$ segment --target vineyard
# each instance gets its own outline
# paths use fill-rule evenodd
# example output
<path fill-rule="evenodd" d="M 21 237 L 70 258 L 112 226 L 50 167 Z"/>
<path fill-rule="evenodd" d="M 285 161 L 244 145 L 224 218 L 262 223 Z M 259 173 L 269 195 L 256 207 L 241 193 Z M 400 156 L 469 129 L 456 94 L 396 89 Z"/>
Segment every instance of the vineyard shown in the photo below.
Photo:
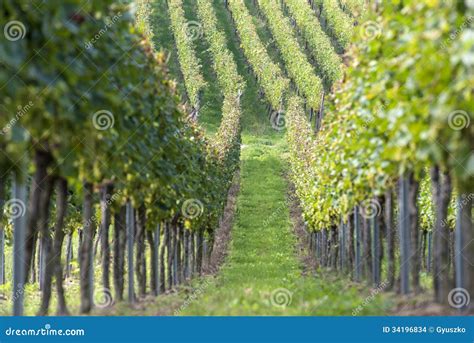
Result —
<path fill-rule="evenodd" d="M 175 315 L 310 315 L 326 316 L 409 315 L 474 315 L 474 240 L 473 217 L 474 187 L 474 3 L 468 0 L 377 1 L 353 0 L 156 0 L 48 1 L 2 0 L 0 51 L 0 315 L 104 315 L 108 316 Z"/>

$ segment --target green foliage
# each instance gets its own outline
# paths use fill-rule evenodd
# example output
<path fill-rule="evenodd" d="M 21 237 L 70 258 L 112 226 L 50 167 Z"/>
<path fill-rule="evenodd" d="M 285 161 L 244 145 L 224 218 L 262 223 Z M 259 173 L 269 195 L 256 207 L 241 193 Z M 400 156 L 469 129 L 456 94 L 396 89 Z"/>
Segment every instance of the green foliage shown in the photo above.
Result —
<path fill-rule="evenodd" d="M 243 81 L 241 77 L 238 73 L 237 67 L 232 54 L 227 48 L 227 44 L 225 34 L 217 28 L 217 19 L 212 4 L 204 0 L 197 0 L 197 9 L 200 20 L 203 26 L 203 30 L 206 38 L 209 43 L 210 48 L 213 58 L 214 66 L 222 93 L 226 96 L 237 96 L 239 92 L 243 90 Z"/>
<path fill-rule="evenodd" d="M 337 44 L 338 47 L 343 50 L 347 48 L 351 40 L 352 35 L 353 31 L 352 24 L 352 20 L 347 14 L 343 12 L 339 5 L 337 0 L 314 0 L 314 3 L 319 7 L 319 11 L 323 18 L 326 23 L 328 31 L 332 33 L 330 34 Z"/>
<path fill-rule="evenodd" d="M 369 2 L 366 0 L 339 0 L 339 4 L 342 9 L 347 13 L 353 17 L 361 17 L 366 11 L 368 6 L 367 2 Z"/>
<path fill-rule="evenodd" d="M 187 199 L 199 199 L 203 204 L 205 214 L 188 223 L 193 228 L 203 227 L 211 232 L 216 225 L 225 201 L 225 189 L 239 160 L 240 125 L 236 95 L 223 106 L 229 114 L 223 122 L 221 131 L 212 142 L 207 140 L 198 126 L 185 121 L 176 91 L 176 86 L 169 78 L 164 55 L 156 52 L 150 42 L 151 33 L 142 27 L 148 22 L 146 1 L 139 6 L 138 19 L 134 16 L 134 5 L 105 1 L 84 4 L 79 0 L 66 3 L 53 1 L 42 3 L 38 10 L 30 1 L 7 1 L 0 15 L 3 23 L 16 20 L 25 25 L 26 33 L 24 39 L 0 41 L 2 55 L 0 81 L 3 87 L 0 92 L 4 104 L 0 123 L 5 126 L 15 119 L 14 124 L 0 138 L 1 145 L 9 154 L 8 158 L 1 157 L 3 170 L 10 167 L 9 158 L 42 149 L 54 156 L 53 174 L 67 178 L 74 193 L 73 208 L 80 209 L 81 187 L 83 180 L 99 185 L 105 181 L 112 181 L 117 197 L 113 206 L 122 205 L 126 199 L 131 199 L 136 206 L 143 204 L 147 209 L 147 217 L 150 227 L 181 212 L 182 203 Z M 72 216 L 67 222 L 74 226 L 81 220 L 76 211 L 69 211 Z M 182 27 L 176 31 L 184 46 L 189 47 Z M 16 115 L 17 106 L 25 107 L 30 100 L 32 104 L 22 115 Z M 14 134 L 25 129 L 21 141 L 16 140 Z M 179 12 L 175 7 L 171 6 L 172 11 Z"/>
<path fill-rule="evenodd" d="M 294 20 L 295 20 L 302 35 L 309 46 L 310 51 L 316 62 L 318 68 L 323 76 L 325 83 L 331 86 L 342 77 L 342 68 L 343 68 L 341 59 L 337 54 L 332 45 L 329 39 L 323 31 L 315 14 L 312 10 L 308 2 L 296 0 L 285 0 L 285 4 Z"/>
<path fill-rule="evenodd" d="M 319 108 L 321 100 L 321 96 L 323 89 L 321 81 L 314 71 L 306 56 L 302 51 L 295 36 L 292 28 L 289 19 L 285 17 L 278 2 L 271 0 L 258 0 L 259 6 L 266 17 L 270 28 L 283 57 L 287 71 L 305 97 L 309 106 L 313 108 Z"/>
<path fill-rule="evenodd" d="M 177 52 L 181 70 L 183 75 L 187 93 L 191 104 L 195 108 L 199 108 L 199 94 L 202 88 L 206 85 L 203 76 L 201 75 L 200 66 L 195 54 L 193 46 L 194 30 L 198 28 L 192 26 L 196 23 L 187 22 L 185 16 L 182 0 L 168 0 L 168 8 L 171 21 L 171 25 L 174 35 Z"/>
<path fill-rule="evenodd" d="M 267 98 L 274 110 L 279 109 L 281 105 L 290 82 L 284 77 L 278 65 L 272 62 L 268 54 L 257 33 L 256 28 L 244 2 L 240 0 L 229 0 L 228 5 L 235 23 L 241 42 L 241 46 L 260 83 Z"/>
<path fill-rule="evenodd" d="M 154 35 L 151 23 L 150 24 L 150 19 L 152 16 L 153 8 L 150 0 L 135 0 L 136 11 L 135 15 L 136 19 L 136 23 L 135 24 L 139 32 L 145 35 L 150 42 L 153 47 L 153 39 Z"/>
<path fill-rule="evenodd" d="M 469 164 L 473 158 L 474 127 L 468 124 L 473 118 L 472 84 L 474 75 L 471 66 L 472 44 L 465 45 L 473 31 L 466 25 L 467 13 L 453 11 L 449 3 L 432 1 L 400 5 L 388 3 L 381 6 L 381 13 L 372 13 L 370 19 L 380 25 L 382 34 L 370 41 L 361 41 L 350 51 L 351 61 L 345 82 L 338 86 L 327 109 L 322 128 L 316 138 L 309 138 L 309 128 L 305 128 L 303 109 L 296 99 L 291 99 L 287 115 L 292 168 L 298 193 L 304 208 L 305 217 L 312 229 L 321 229 L 335 224 L 356 205 L 394 186 L 396 179 L 408 171 L 414 171 L 417 179 L 422 181 L 420 199 L 423 228 L 429 229 L 434 221 L 429 180 L 422 180 L 426 169 L 438 164 L 443 170 L 449 170 L 460 194 L 472 193 L 473 177 Z M 453 113 L 462 115 L 458 122 L 454 122 Z M 451 213 L 447 225 L 452 226 Z"/>

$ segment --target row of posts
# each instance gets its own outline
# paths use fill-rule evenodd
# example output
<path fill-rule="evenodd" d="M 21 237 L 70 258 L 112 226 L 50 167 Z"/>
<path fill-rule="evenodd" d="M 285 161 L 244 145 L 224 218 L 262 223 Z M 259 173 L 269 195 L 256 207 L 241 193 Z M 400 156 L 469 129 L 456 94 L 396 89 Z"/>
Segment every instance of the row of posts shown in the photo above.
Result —
<path fill-rule="evenodd" d="M 356 282 L 362 281 L 363 275 L 362 268 L 364 264 L 363 257 L 363 248 L 371 250 L 371 281 L 374 286 L 379 286 L 381 282 L 381 255 L 382 243 L 381 230 L 379 226 L 379 217 L 382 213 L 371 216 L 362 216 L 361 208 L 355 206 L 352 216 L 354 230 L 352 238 L 348 229 L 348 225 L 342 218 L 336 230 L 338 234 L 337 265 L 341 271 L 348 271 L 348 252 L 347 245 L 349 239 L 353 239 L 353 254 L 354 258 L 353 277 Z M 401 178 L 399 182 L 399 202 L 398 235 L 400 259 L 399 269 L 400 277 L 400 293 L 406 295 L 410 293 L 410 262 L 415 253 L 411 246 L 409 204 L 409 182 L 407 178 Z M 458 200 L 456 226 L 454 234 L 454 251 L 455 281 L 456 287 L 466 288 L 466 281 L 463 272 L 466 262 L 461 253 L 466 242 L 462 228 L 462 216 L 460 212 L 462 208 L 460 196 Z M 313 232 L 310 237 L 310 247 L 314 247 L 315 257 L 321 266 L 330 266 L 334 251 L 328 255 L 328 251 L 337 247 L 329 247 L 328 241 L 334 234 L 329 230 L 322 230 L 317 232 Z M 433 231 L 426 233 L 425 248 L 427 248 L 427 254 L 425 264 L 427 272 L 433 271 L 431 265 L 433 258 L 432 248 L 433 244 Z M 366 234 L 370 235 L 371 247 L 363 247 L 362 221 L 366 219 L 369 230 Z"/>

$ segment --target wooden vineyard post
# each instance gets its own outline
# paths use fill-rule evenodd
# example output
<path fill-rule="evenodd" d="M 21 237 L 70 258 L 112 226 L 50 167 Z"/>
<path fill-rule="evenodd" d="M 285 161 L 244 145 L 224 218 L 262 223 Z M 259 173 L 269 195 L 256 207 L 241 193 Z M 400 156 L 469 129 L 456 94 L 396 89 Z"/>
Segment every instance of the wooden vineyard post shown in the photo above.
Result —
<path fill-rule="evenodd" d="M 26 214 L 27 192 L 22 175 L 16 174 L 12 186 L 12 197 L 17 203 L 20 212 L 13 216 L 14 243 L 13 264 L 13 297 L 13 316 L 23 316 L 24 300 L 25 263 L 25 248 L 26 226 Z"/>
<path fill-rule="evenodd" d="M 362 230 L 363 244 L 362 253 L 363 251 L 362 262 L 363 274 L 366 279 L 370 281 L 372 278 L 372 263 L 373 259 L 372 252 L 372 234 L 371 230 L 370 219 L 365 214 L 365 210 L 363 210 L 361 214 L 362 220 Z"/>
<path fill-rule="evenodd" d="M 346 261 L 346 248 L 345 250 L 346 243 L 345 245 L 346 239 L 346 225 L 344 222 L 342 217 L 341 216 L 340 233 L 340 268 L 342 273 L 344 273 L 345 269 Z"/>
<path fill-rule="evenodd" d="M 89 313 L 93 305 L 93 267 L 94 263 L 93 244 L 93 240 L 95 228 L 95 224 L 93 212 L 93 185 L 85 180 L 83 186 L 83 223 L 82 238 L 80 250 L 80 266 L 81 302 L 81 313 Z"/>
<path fill-rule="evenodd" d="M 426 264 L 427 272 L 429 273 L 431 272 L 432 254 L 432 231 L 429 231 L 427 237 L 427 249 Z"/>
<path fill-rule="evenodd" d="M 361 231 L 359 219 L 359 208 L 356 206 L 354 210 L 354 218 L 355 246 L 355 281 L 360 282 L 361 278 L 361 244 Z"/>
<path fill-rule="evenodd" d="M 5 256 L 4 252 L 5 244 L 5 232 L 2 224 L 0 222 L 0 285 L 6 284 L 5 283 Z M 0 213 L 4 213 L 1 205 L 0 208 Z M 1 201 L 3 202 L 3 198 L 2 200 Z"/>
<path fill-rule="evenodd" d="M 184 278 L 186 281 L 189 277 L 190 253 L 190 233 L 188 229 L 184 229 Z"/>
<path fill-rule="evenodd" d="M 373 283 L 376 287 L 380 282 L 380 233 L 378 219 L 378 215 L 374 215 L 371 220 L 371 226 L 373 231 L 372 238 L 373 236 L 372 243 L 372 273 Z"/>
<path fill-rule="evenodd" d="M 322 266 L 327 267 L 328 256 L 327 255 L 327 231 L 328 230 L 324 229 L 322 231 Z"/>
<path fill-rule="evenodd" d="M 462 205 L 463 207 L 461 196 L 456 199 L 457 204 L 456 209 L 456 215 L 455 238 L 455 259 L 454 263 L 455 267 L 455 281 L 456 287 L 464 288 L 464 277 L 462 272 L 463 270 L 463 259 L 462 252 L 464 244 L 463 234 L 462 229 L 462 214 L 463 216 Z"/>
<path fill-rule="evenodd" d="M 100 225 L 101 225 L 100 235 L 101 233 L 100 241 L 102 245 L 101 248 L 102 259 L 101 263 L 102 267 L 102 280 L 103 290 L 105 293 L 105 297 L 110 291 L 110 256 L 109 233 L 109 229 L 111 221 L 111 216 L 108 201 L 110 201 L 111 194 L 113 190 L 112 184 L 107 184 L 102 187 L 100 194 L 101 221 Z"/>
<path fill-rule="evenodd" d="M 315 234 L 316 234 L 316 260 L 319 267 L 321 264 L 321 231 L 317 230 Z"/>
<path fill-rule="evenodd" d="M 400 281 L 401 283 L 400 288 L 402 295 L 406 295 L 410 292 L 409 285 L 410 257 L 410 236 L 409 229 L 410 225 L 409 221 L 408 204 L 408 181 L 405 177 L 401 177 L 399 183 L 400 190 L 399 203 L 399 225 L 400 247 Z"/>
<path fill-rule="evenodd" d="M 68 235 L 68 238 L 66 252 L 65 274 L 66 279 L 71 277 L 71 270 L 72 266 L 71 263 L 73 256 L 72 242 L 73 234 L 71 231 Z"/>
<path fill-rule="evenodd" d="M 386 256 L 387 260 L 387 277 L 386 277 L 388 284 L 386 285 L 387 289 L 392 289 L 395 284 L 395 252 L 396 238 L 395 225 L 393 215 L 394 214 L 393 207 L 393 189 L 388 189 L 385 194 L 385 198 L 384 215 L 386 234 L 387 244 L 387 252 Z"/>
<path fill-rule="evenodd" d="M 202 262 L 204 268 L 207 264 L 208 250 L 208 243 L 206 238 L 204 237 L 203 236 L 202 242 L 203 250 L 202 248 L 203 254 Z"/>
<path fill-rule="evenodd" d="M 127 205 L 126 214 L 127 239 L 127 248 L 128 254 L 127 258 L 128 270 L 128 298 L 130 303 L 133 304 L 134 302 L 134 263 L 133 259 L 134 253 L 133 254 L 134 248 L 134 211 L 132 205 L 130 201 L 128 201 L 126 207 Z"/>
<path fill-rule="evenodd" d="M 178 242 L 179 236 L 179 226 L 175 225 L 173 229 L 174 229 L 173 240 L 173 265 L 172 263 L 173 269 L 173 286 L 177 286 L 179 284 L 178 259 L 179 255 L 178 254 L 178 248 L 179 240 Z"/>
<path fill-rule="evenodd" d="M 155 274 L 155 281 L 156 289 L 154 290 L 156 295 L 160 295 L 160 267 L 159 269 L 160 261 L 160 255 L 159 251 L 160 243 L 160 223 L 158 223 L 154 233 L 155 237 L 154 242 L 154 247 L 153 251 L 155 252 L 153 255 L 156 260 L 154 264 L 152 264 L 156 267 Z"/>
<path fill-rule="evenodd" d="M 456 229 L 455 232 L 455 278 L 456 288 L 463 293 L 466 292 L 465 299 L 468 300 L 469 291 L 472 295 L 474 282 L 473 267 L 474 262 L 473 257 L 473 241 L 474 237 L 472 232 L 473 228 L 472 219 L 472 201 L 471 194 L 463 194 L 458 196 L 457 203 Z M 458 304 L 460 310 L 464 310 L 474 305 L 470 305 L 469 301 L 465 301 L 464 303 Z M 453 295 L 453 300 L 456 300 Z"/>
<path fill-rule="evenodd" d="M 195 277 L 193 276 L 195 275 L 197 270 L 196 257 L 196 233 L 194 232 L 192 233 L 191 242 L 191 254 L 192 252 L 191 259 L 191 277 Z"/>
<path fill-rule="evenodd" d="M 318 249 L 317 240 L 317 233 L 315 232 L 312 233 L 313 241 L 313 256 L 316 260 L 317 256 L 317 252 L 319 248 Z"/>
<path fill-rule="evenodd" d="M 44 272 L 46 248 L 46 243 L 45 239 L 41 235 L 41 238 L 38 243 L 39 245 L 39 252 L 38 267 L 39 287 L 40 290 L 43 290 L 44 276 Z"/>

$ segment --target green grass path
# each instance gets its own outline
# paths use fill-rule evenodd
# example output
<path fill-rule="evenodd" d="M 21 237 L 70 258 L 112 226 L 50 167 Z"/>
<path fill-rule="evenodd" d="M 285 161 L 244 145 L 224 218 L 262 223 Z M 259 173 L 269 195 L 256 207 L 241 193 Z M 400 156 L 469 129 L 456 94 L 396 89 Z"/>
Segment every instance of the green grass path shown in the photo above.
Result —
<path fill-rule="evenodd" d="M 301 264 L 296 251 L 297 239 L 293 232 L 286 197 L 288 185 L 283 173 L 287 170 L 286 153 L 286 142 L 284 133 L 273 130 L 268 120 L 264 101 L 258 98 L 258 85 L 246 67 L 245 58 L 239 47 L 230 16 L 222 0 L 213 0 L 219 22 L 219 26 L 227 35 L 228 46 L 234 54 L 240 73 L 246 81 L 246 88 L 242 98 L 242 108 L 243 140 L 241 162 L 241 185 L 228 258 L 217 275 L 194 281 L 181 292 L 158 298 L 154 306 L 146 306 L 141 311 L 148 314 L 172 314 L 166 309 L 175 308 L 173 314 L 192 315 L 351 315 L 353 310 L 365 301 L 368 294 L 361 293 L 362 286 L 357 286 L 346 279 L 320 274 L 316 276 L 303 276 Z M 212 63 L 203 38 L 196 46 L 206 79 L 212 85 L 205 93 L 205 102 L 200 121 L 209 133 L 215 132 L 220 122 L 219 110 L 220 104 L 218 90 L 213 81 Z M 278 52 L 271 42 L 271 36 L 261 19 L 255 16 L 255 21 L 261 38 L 270 43 L 267 48 L 273 60 L 280 62 Z M 388 306 L 384 300 L 377 297 L 358 314 L 380 314 Z M 163 47 L 172 50 L 171 35 L 161 26 L 157 39 Z M 185 1 L 187 20 L 197 20 L 191 2 Z M 163 12 L 158 12 L 155 24 L 166 23 Z M 255 14 L 255 9 L 251 0 L 245 1 L 251 12 Z"/>
<path fill-rule="evenodd" d="M 362 291 L 362 285 L 357 285 L 344 278 L 319 273 L 315 276 L 304 276 L 302 266 L 296 252 L 297 238 L 293 232 L 286 200 L 287 184 L 283 174 L 286 168 L 285 157 L 285 141 L 283 136 L 267 135 L 260 136 L 244 135 L 241 170 L 241 189 L 237 203 L 237 212 L 233 229 L 229 255 L 224 265 L 216 277 L 208 277 L 203 283 L 197 283 L 191 293 L 200 295 L 181 310 L 180 315 L 350 315 L 361 305 L 358 315 L 383 314 L 389 305 L 384 298 L 377 296 L 373 298 Z"/>
<path fill-rule="evenodd" d="M 239 314 L 267 314 L 284 310 L 271 305 L 272 291 L 280 288 L 291 289 L 300 275 L 300 270 L 295 252 L 295 237 L 290 231 L 289 214 L 285 201 L 286 183 L 282 176 L 283 164 L 280 156 L 284 141 L 280 138 L 266 139 L 266 137 L 256 138 L 245 135 L 242 153 L 241 188 L 237 203 L 237 212 L 228 259 L 216 280 L 207 285 L 204 296 L 186 309 L 182 314 L 218 315 Z M 291 297 L 290 291 L 284 291 L 288 297 Z"/>

